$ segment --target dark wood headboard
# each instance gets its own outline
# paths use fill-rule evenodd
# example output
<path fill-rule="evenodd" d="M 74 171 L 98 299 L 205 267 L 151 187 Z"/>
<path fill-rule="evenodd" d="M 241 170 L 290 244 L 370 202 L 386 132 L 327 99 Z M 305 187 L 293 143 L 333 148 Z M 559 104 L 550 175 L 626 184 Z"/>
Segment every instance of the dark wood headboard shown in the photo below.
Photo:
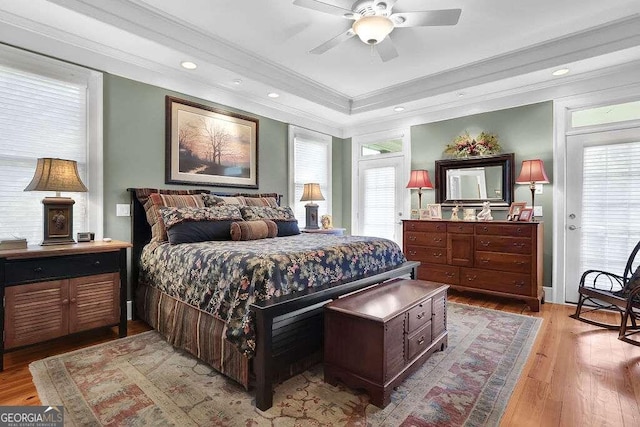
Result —
<path fill-rule="evenodd" d="M 131 240 L 133 247 L 131 251 L 132 255 L 131 264 L 131 295 L 134 302 L 136 297 L 135 294 L 139 276 L 139 263 L 142 251 L 145 245 L 149 243 L 151 239 L 151 228 L 147 220 L 144 207 L 136 195 L 137 188 L 127 188 L 130 194 L 132 210 L 131 229 Z M 258 194 L 248 194 L 216 192 L 206 189 L 192 189 L 197 192 L 213 194 L 221 196 L 235 196 L 239 195 L 258 196 Z M 278 205 L 281 205 L 283 195 L 278 194 L 276 198 Z M 170 192 L 170 189 L 157 189 L 160 190 Z M 135 317 L 135 303 L 133 308 Z"/>

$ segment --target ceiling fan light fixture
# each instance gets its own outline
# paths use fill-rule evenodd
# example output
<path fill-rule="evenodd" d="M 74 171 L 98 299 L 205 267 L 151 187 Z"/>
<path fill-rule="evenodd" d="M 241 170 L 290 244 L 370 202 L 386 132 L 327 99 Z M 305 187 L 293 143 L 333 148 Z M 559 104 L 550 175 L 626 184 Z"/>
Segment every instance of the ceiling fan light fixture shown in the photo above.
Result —
<path fill-rule="evenodd" d="M 374 15 L 369 15 L 361 18 L 354 22 L 352 29 L 364 43 L 374 45 L 379 43 L 393 30 L 394 26 L 393 22 L 388 18 L 384 16 Z"/>

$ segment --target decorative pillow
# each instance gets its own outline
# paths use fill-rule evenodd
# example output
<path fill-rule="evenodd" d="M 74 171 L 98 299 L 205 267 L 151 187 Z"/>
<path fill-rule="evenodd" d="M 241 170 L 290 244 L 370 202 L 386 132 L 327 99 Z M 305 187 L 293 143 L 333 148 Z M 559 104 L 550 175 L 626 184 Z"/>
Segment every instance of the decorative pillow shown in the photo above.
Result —
<path fill-rule="evenodd" d="M 145 205 L 144 205 L 148 222 L 152 230 L 152 235 L 151 242 L 163 242 L 168 240 L 166 229 L 160 211 L 160 207 L 204 207 L 204 203 L 201 194 L 189 195 L 181 195 L 169 194 L 151 193 Z"/>
<path fill-rule="evenodd" d="M 168 239 L 171 244 L 188 243 L 217 240 L 230 240 L 231 223 L 235 221 L 242 221 L 238 206 L 226 205 L 227 206 L 198 208 L 186 207 L 179 208 L 175 207 L 161 207 L 160 210 L 164 224 L 167 230 Z"/>
<path fill-rule="evenodd" d="M 151 193 L 156 193 L 170 195 L 194 195 L 202 193 L 207 193 L 208 190 L 179 190 L 167 189 L 145 188 L 135 188 L 135 193 L 136 197 L 142 206 L 144 207 L 147 202 Z"/>
<path fill-rule="evenodd" d="M 210 207 L 220 206 L 225 204 L 230 205 L 242 206 L 246 206 L 247 204 L 244 197 L 240 196 L 232 196 L 234 197 L 226 196 L 220 196 L 212 194 L 202 194 L 205 206 Z"/>
<path fill-rule="evenodd" d="M 281 220 L 295 220 L 294 211 L 289 207 L 276 207 L 254 206 L 249 206 L 240 208 L 243 219 L 247 221 L 262 219 Z"/>
<path fill-rule="evenodd" d="M 297 220 L 295 218 L 293 210 L 289 207 L 276 207 L 250 206 L 240 208 L 243 218 L 247 221 L 262 219 L 269 219 L 277 223 L 278 229 L 277 237 L 280 237 L 300 234 Z"/>
<path fill-rule="evenodd" d="M 255 206 L 274 207 L 278 207 L 276 198 L 272 197 L 250 197 L 242 196 L 245 200 L 247 206 Z"/>
<path fill-rule="evenodd" d="M 253 240 L 276 237 L 278 229 L 275 222 L 268 220 L 257 220 L 253 221 L 232 222 L 231 226 L 231 239 L 235 241 L 242 240 L 244 241 L 249 240 Z"/>

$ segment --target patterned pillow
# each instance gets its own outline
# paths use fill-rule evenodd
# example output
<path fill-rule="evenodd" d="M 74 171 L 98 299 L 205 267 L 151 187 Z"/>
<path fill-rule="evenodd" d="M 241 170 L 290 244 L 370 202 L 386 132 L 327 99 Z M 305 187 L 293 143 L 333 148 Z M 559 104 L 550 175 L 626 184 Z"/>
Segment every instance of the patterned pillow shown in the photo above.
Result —
<path fill-rule="evenodd" d="M 246 221 L 262 219 L 281 220 L 295 220 L 294 211 L 289 207 L 277 207 L 255 206 L 247 206 L 240 209 L 243 217 Z"/>
<path fill-rule="evenodd" d="M 151 193 L 145 205 L 144 205 L 148 222 L 151 227 L 152 233 L 151 242 L 162 242 L 167 241 L 168 237 L 162 216 L 160 212 L 160 207 L 204 207 L 204 203 L 201 194 L 189 195 L 183 195 Z"/>
<path fill-rule="evenodd" d="M 189 243 L 218 240 L 229 240 L 231 236 L 231 223 L 235 221 L 242 221 L 238 206 L 226 205 L 218 207 L 206 207 L 202 208 L 184 207 L 180 208 L 174 207 L 161 207 L 160 211 L 167 231 L 168 239 L 171 244 Z"/>
<path fill-rule="evenodd" d="M 206 193 L 207 190 L 179 190 L 167 189 L 145 188 L 135 188 L 135 193 L 136 197 L 142 206 L 145 206 L 149 198 L 152 193 L 156 193 L 170 195 L 194 195 L 202 193 Z"/>
<path fill-rule="evenodd" d="M 262 219 L 269 219 L 275 222 L 278 227 L 277 237 L 281 237 L 300 234 L 297 220 L 295 218 L 293 210 L 289 207 L 280 207 L 248 206 L 240 208 L 243 218 L 247 221 Z"/>
<path fill-rule="evenodd" d="M 249 197 L 243 196 L 245 200 L 247 206 L 254 206 L 275 207 L 273 208 L 279 207 L 277 203 L 276 198 L 272 197 Z"/>
<path fill-rule="evenodd" d="M 277 236 L 277 226 L 275 222 L 268 220 L 257 220 L 253 221 L 249 221 L 233 222 L 231 225 L 231 239 L 235 241 L 244 240 L 242 241 L 250 240 L 254 240 L 268 238 L 272 238 Z"/>
<path fill-rule="evenodd" d="M 205 206 L 209 207 L 213 207 L 227 204 L 225 205 L 247 206 L 245 198 L 240 196 L 228 197 L 230 196 L 220 196 L 212 194 L 202 194 Z"/>

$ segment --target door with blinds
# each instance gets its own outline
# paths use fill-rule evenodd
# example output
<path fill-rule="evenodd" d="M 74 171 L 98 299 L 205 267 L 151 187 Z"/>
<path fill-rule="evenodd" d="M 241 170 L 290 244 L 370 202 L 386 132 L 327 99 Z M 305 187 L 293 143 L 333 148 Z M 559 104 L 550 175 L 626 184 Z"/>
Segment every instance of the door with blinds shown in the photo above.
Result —
<path fill-rule="evenodd" d="M 359 196 L 358 228 L 357 234 L 387 238 L 401 244 L 401 219 L 403 210 L 402 185 L 404 178 L 404 157 L 390 157 L 390 158 L 363 160 L 359 162 L 358 192 Z"/>
<path fill-rule="evenodd" d="M 578 299 L 578 286 L 581 274 L 588 269 L 596 269 L 622 274 L 629 254 L 640 238 L 640 127 L 621 130 L 597 132 L 571 136 L 567 136 L 566 202 L 566 239 L 565 278 L 566 282 L 565 301 L 575 303 Z"/>

